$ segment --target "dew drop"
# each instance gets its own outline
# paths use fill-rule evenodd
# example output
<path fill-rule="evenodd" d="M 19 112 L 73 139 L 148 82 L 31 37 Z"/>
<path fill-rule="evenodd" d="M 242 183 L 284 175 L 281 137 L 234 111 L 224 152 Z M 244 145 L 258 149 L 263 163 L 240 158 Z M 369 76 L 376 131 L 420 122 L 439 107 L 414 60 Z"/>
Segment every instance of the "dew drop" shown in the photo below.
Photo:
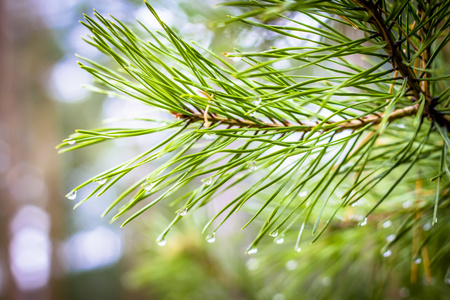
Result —
<path fill-rule="evenodd" d="M 187 213 L 187 208 L 184 208 L 180 210 L 175 213 L 178 214 L 180 216 L 185 216 Z"/>
<path fill-rule="evenodd" d="M 353 207 L 355 207 L 359 205 L 358 201 L 355 202 L 350 205 Z"/>
<path fill-rule="evenodd" d="M 390 220 L 386 220 L 388 221 L 385 221 L 382 225 L 383 228 L 387 228 L 391 227 L 392 223 Z"/>
<path fill-rule="evenodd" d="M 428 231 L 432 228 L 432 224 L 430 223 L 426 223 L 425 225 L 424 223 L 423 229 L 424 231 Z"/>
<path fill-rule="evenodd" d="M 157 240 L 157 245 L 162 247 L 163 246 L 167 245 L 166 244 L 166 240 L 163 238 L 159 240 Z"/>
<path fill-rule="evenodd" d="M 390 235 L 386 237 L 386 241 L 389 243 L 394 241 L 396 237 L 394 234 L 390 234 Z"/>
<path fill-rule="evenodd" d="M 307 191 L 305 190 L 299 193 L 300 198 L 301 197 L 303 197 L 307 196 Z"/>
<path fill-rule="evenodd" d="M 419 264 L 423 261 L 422 260 L 421 258 L 417 258 L 414 262 L 415 264 Z"/>
<path fill-rule="evenodd" d="M 391 250 L 388 250 L 383 253 L 383 257 L 387 257 L 391 256 L 392 253 Z"/>
<path fill-rule="evenodd" d="M 275 294 L 272 299 L 273 300 L 284 300 L 286 299 L 284 295 L 279 293 L 277 294 Z"/>
<path fill-rule="evenodd" d="M 201 181 L 205 182 L 203 183 L 208 186 L 212 184 L 213 180 L 212 178 L 208 178 Z"/>
<path fill-rule="evenodd" d="M 256 248 L 252 248 L 254 247 L 250 248 L 246 251 L 248 255 L 250 255 L 254 254 L 258 252 L 258 249 Z"/>
<path fill-rule="evenodd" d="M 257 170 L 257 166 L 255 161 L 251 161 L 247 163 L 248 168 L 249 172 L 255 172 Z"/>
<path fill-rule="evenodd" d="M 298 253 L 302 252 L 301 251 L 301 248 L 299 247 L 298 247 L 294 250 Z"/>
<path fill-rule="evenodd" d="M 217 22 L 219 23 L 215 23 L 214 26 L 214 27 L 221 28 L 225 27 L 226 25 L 226 23 L 222 22 Z"/>
<path fill-rule="evenodd" d="M 438 220 L 437 217 L 436 219 L 435 217 L 434 224 L 436 224 Z"/>
<path fill-rule="evenodd" d="M 406 201 L 402 203 L 402 206 L 405 210 L 406 209 L 412 206 L 412 202 L 410 201 Z"/>
<path fill-rule="evenodd" d="M 64 141 L 66 142 L 70 145 L 74 145 L 76 142 L 76 141 L 72 139 L 68 139 Z"/>
<path fill-rule="evenodd" d="M 314 122 L 318 122 L 318 118 L 316 116 L 312 115 L 308 118 L 310 120 L 308 121 Z"/>
<path fill-rule="evenodd" d="M 450 268 L 448 268 L 445 276 L 445 283 L 450 285 Z"/>
<path fill-rule="evenodd" d="M 160 123 L 160 126 L 163 127 L 167 126 L 168 124 L 168 123 L 163 121 L 163 122 Z"/>
<path fill-rule="evenodd" d="M 294 260 L 289 260 L 286 264 L 285 266 L 287 270 L 292 271 L 296 269 L 297 269 L 298 265 L 298 262 Z"/>
<path fill-rule="evenodd" d="M 66 199 L 67 198 L 70 200 L 75 200 L 77 195 L 77 192 L 74 190 L 72 191 L 66 195 Z"/>
<path fill-rule="evenodd" d="M 241 61 L 242 57 L 228 57 L 233 61 L 237 61 L 235 62 L 240 61 Z"/>
<path fill-rule="evenodd" d="M 365 226 L 367 223 L 367 218 L 364 218 L 360 224 L 360 226 Z"/>
<path fill-rule="evenodd" d="M 107 92 L 107 97 L 112 98 L 116 95 L 115 94 L 114 92 Z"/>
<path fill-rule="evenodd" d="M 405 124 L 401 123 L 400 123 L 396 125 L 398 126 L 397 127 L 402 129 L 406 128 Z"/>
<path fill-rule="evenodd" d="M 274 241 L 276 242 L 274 243 L 279 244 L 283 244 L 285 240 L 283 235 Z"/>
<path fill-rule="evenodd" d="M 214 243 L 215 241 L 215 234 L 214 232 L 210 234 L 206 237 L 206 241 L 209 243 Z"/>
<path fill-rule="evenodd" d="M 144 183 L 140 186 L 146 191 L 150 191 L 154 186 L 156 184 L 152 182 L 148 182 L 148 181 Z"/>
<path fill-rule="evenodd" d="M 257 100 L 252 101 L 252 105 L 253 104 L 256 106 L 260 105 L 261 101 L 261 98 L 259 97 L 257 98 L 255 99 Z"/>
<path fill-rule="evenodd" d="M 278 235 L 278 230 L 276 230 L 272 232 L 268 235 L 272 237 L 277 237 Z"/>
<path fill-rule="evenodd" d="M 326 276 L 322 278 L 321 282 L 323 286 L 330 286 L 332 282 L 332 279 L 330 277 Z"/>
<path fill-rule="evenodd" d="M 253 258 L 252 258 L 248 260 L 246 264 L 248 269 L 250 270 L 254 270 L 258 269 L 259 265 L 259 263 L 257 259 Z"/>
<path fill-rule="evenodd" d="M 102 185 L 106 183 L 107 179 L 105 178 L 97 180 L 94 181 L 96 182 L 100 185 Z"/>
<path fill-rule="evenodd" d="M 209 140 L 213 140 L 217 138 L 216 134 L 212 133 L 210 134 L 204 134 L 203 137 L 204 139 Z"/>

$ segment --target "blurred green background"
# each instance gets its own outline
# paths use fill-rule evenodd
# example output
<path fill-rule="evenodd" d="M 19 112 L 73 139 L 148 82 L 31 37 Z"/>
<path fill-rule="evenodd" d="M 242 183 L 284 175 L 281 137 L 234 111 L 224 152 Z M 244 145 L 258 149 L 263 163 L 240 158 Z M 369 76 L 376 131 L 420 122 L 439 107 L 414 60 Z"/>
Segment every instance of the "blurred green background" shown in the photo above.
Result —
<path fill-rule="evenodd" d="M 339 234 L 325 235 L 318 243 L 297 253 L 278 238 L 273 243 L 265 242 L 265 249 L 252 256 L 242 254 L 252 238 L 252 228 L 241 233 L 240 228 L 247 220 L 240 214 L 221 230 L 214 243 L 207 243 L 201 229 L 213 212 L 217 211 L 233 194 L 229 192 L 205 209 L 194 213 L 172 230 L 165 247 L 158 247 L 154 241 L 173 216 L 173 209 L 162 206 L 144 215 L 122 229 L 99 217 L 117 191 L 113 189 L 100 198 L 90 200 L 73 212 L 73 203 L 63 197 L 67 192 L 87 178 L 147 149 L 152 142 L 145 138 L 103 144 L 58 156 L 55 146 L 77 128 L 87 129 L 101 126 L 101 120 L 128 117 L 146 117 L 160 113 L 133 103 L 126 103 L 113 97 L 92 93 L 81 86 L 92 83 L 91 77 L 77 66 L 75 53 L 103 63 L 105 58 L 81 39 L 88 32 L 79 22 L 83 13 L 91 15 L 93 7 L 104 15 L 110 14 L 122 21 L 133 23 L 137 18 L 152 29 L 160 28 L 140 0 L 2 0 L 0 4 L 0 193 L 1 200 L 0 299 L 274 299 L 449 299 L 449 258 L 444 255 L 435 263 L 439 266 L 431 277 L 422 266 L 422 259 L 411 261 L 411 236 L 396 245 L 388 255 L 381 255 L 379 246 L 390 236 L 392 223 L 388 216 L 364 227 L 350 226 L 352 217 L 347 214 Z M 241 49 L 265 49 L 271 46 L 281 47 L 286 41 L 264 31 L 235 24 L 225 28 L 211 28 L 209 24 L 236 12 L 231 8 L 216 7 L 218 0 L 150 1 L 166 23 L 177 30 L 186 41 L 194 40 L 217 53 L 234 51 L 232 47 L 237 46 Z M 431 243 L 429 252 L 440 253 Z M 440 242 L 447 240 L 447 236 L 435 237 Z M 428 223 L 423 223 L 423 231 L 430 230 Z M 440 221 L 437 226 L 449 226 Z M 157 115 L 169 119 L 170 115 Z M 378 235 L 371 235 L 377 229 Z"/>

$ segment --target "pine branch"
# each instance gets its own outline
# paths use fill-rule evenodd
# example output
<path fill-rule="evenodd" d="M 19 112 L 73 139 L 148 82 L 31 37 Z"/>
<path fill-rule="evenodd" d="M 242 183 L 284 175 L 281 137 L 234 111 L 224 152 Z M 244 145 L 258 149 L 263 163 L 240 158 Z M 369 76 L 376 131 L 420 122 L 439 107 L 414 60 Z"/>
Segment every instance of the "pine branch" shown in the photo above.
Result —
<path fill-rule="evenodd" d="M 395 41 L 389 29 L 382 16 L 380 8 L 374 3 L 370 0 L 352 0 L 354 1 L 362 6 L 367 9 L 367 11 L 371 17 L 370 22 L 374 25 L 381 38 L 386 42 L 386 50 L 392 60 L 392 63 L 395 69 L 396 69 L 401 73 L 404 78 L 407 78 L 408 85 L 417 101 L 423 92 L 417 79 L 414 70 L 405 64 L 401 53 L 399 49 L 399 45 L 397 41 Z"/>
<path fill-rule="evenodd" d="M 248 120 L 234 119 L 226 118 L 214 115 L 207 115 L 206 118 L 212 124 L 216 123 L 233 126 L 264 129 L 275 128 L 280 128 L 285 129 L 293 126 L 293 132 L 308 132 L 313 130 L 318 125 L 307 125 L 301 124 L 300 129 L 298 125 L 293 125 L 287 122 L 285 123 L 269 123 L 261 121 L 258 123 L 252 122 Z M 320 129 L 324 132 L 332 130 L 338 132 L 345 130 L 355 130 L 364 127 L 369 124 L 373 125 L 377 125 L 381 123 L 386 114 L 387 113 L 381 113 L 383 114 L 372 115 L 357 119 L 341 122 L 323 122 L 326 126 Z M 416 104 L 404 108 L 395 110 L 389 114 L 386 121 L 391 122 L 406 117 L 416 115 L 420 106 Z M 186 115 L 179 113 L 173 113 L 174 117 L 177 119 L 187 120 L 191 122 L 204 122 L 205 119 L 205 115 L 197 114 Z"/>
<path fill-rule="evenodd" d="M 99 184 L 82 203 L 95 194 L 101 195 L 126 174 L 163 156 L 162 165 L 125 190 L 106 210 L 105 214 L 118 207 L 114 220 L 132 211 L 124 225 L 158 203 L 177 196 L 176 204 L 181 203 L 176 216 L 157 240 L 161 243 L 169 231 L 183 216 L 215 199 L 219 194 L 240 184 L 259 169 L 257 177 L 207 223 L 205 231 L 221 216 L 223 221 L 212 231 L 213 235 L 223 223 L 253 199 L 259 206 L 245 226 L 261 218 L 265 220 L 249 249 L 252 253 L 264 236 L 298 231 L 295 249 L 300 249 L 304 227 L 311 223 L 314 243 L 330 225 L 339 211 L 376 191 L 373 201 L 363 214 L 372 215 L 382 208 L 381 203 L 395 197 L 396 186 L 404 179 L 421 167 L 438 180 L 438 192 L 431 205 L 435 216 L 445 194 L 439 188 L 446 186 L 450 172 L 445 157 L 450 144 L 447 128 L 449 123 L 447 77 L 431 63 L 448 41 L 448 18 L 445 11 L 405 9 L 406 23 L 398 5 L 365 0 L 327 1 L 308 0 L 289 2 L 260 0 L 257 5 L 252 1 L 239 1 L 240 6 L 253 9 L 224 23 L 241 22 L 293 42 L 283 48 L 258 49 L 248 52 L 227 53 L 225 58 L 195 44 L 187 43 L 159 18 L 155 10 L 147 3 L 148 8 L 165 31 L 154 33 L 144 27 L 152 40 L 143 40 L 119 20 L 112 21 L 95 13 L 96 19 L 86 16 L 84 25 L 93 33 L 91 44 L 117 62 L 116 68 L 111 69 L 86 59 L 88 65 L 80 63 L 81 67 L 92 74 L 103 87 L 100 92 L 108 94 L 112 88 L 125 96 L 168 112 L 179 120 L 159 127 L 79 130 L 59 146 L 68 151 L 110 139 L 143 135 L 165 130 L 172 131 L 171 135 L 144 153 L 92 178 L 75 188 L 73 192 L 91 183 Z M 333 27 L 331 22 L 338 22 L 364 32 L 364 37 L 353 40 Z M 290 11 L 299 11 L 319 25 L 312 26 L 290 17 Z M 364 67 L 348 56 L 363 55 L 367 60 Z M 242 58 L 238 68 L 227 60 L 233 57 Z M 260 21 L 279 17 L 288 24 Z M 317 76 L 304 72 L 307 67 L 318 68 Z M 433 19 L 440 26 L 428 27 L 425 23 Z M 288 62 L 284 68 L 276 68 L 277 62 Z M 148 202 L 136 212 L 136 205 L 143 201 Z M 410 14 L 418 24 L 410 27 Z M 391 123 L 400 119 L 406 119 L 396 127 Z M 178 193 L 190 184 L 189 192 Z M 119 202 L 131 198 L 123 207 Z M 385 67 L 390 62 L 394 68 Z M 372 128 L 379 124 L 379 131 Z"/>

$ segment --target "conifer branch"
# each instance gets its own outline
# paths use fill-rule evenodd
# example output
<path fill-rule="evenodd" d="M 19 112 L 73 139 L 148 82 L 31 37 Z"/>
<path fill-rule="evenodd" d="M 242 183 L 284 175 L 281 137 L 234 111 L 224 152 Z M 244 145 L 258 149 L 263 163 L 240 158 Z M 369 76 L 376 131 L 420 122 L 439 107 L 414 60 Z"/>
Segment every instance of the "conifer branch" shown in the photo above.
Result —
<path fill-rule="evenodd" d="M 292 131 L 301 132 L 308 132 L 313 130 L 318 125 L 309 125 L 299 124 L 303 127 L 300 127 L 287 122 L 283 123 L 270 123 L 261 121 L 257 123 L 247 120 L 226 118 L 215 115 L 211 115 L 199 114 L 184 115 L 184 114 L 172 112 L 173 116 L 178 119 L 188 120 L 191 122 L 203 122 L 208 121 L 208 126 L 204 127 L 209 127 L 209 123 L 219 123 L 225 125 L 253 128 L 269 129 L 272 128 L 284 128 L 295 127 Z M 383 120 L 385 113 L 372 115 L 357 119 L 350 120 L 342 122 L 324 122 L 325 127 L 321 128 L 321 131 L 327 131 L 334 130 L 338 132 L 345 130 L 353 130 L 364 127 L 368 124 L 377 125 Z M 420 105 L 416 104 L 404 108 L 395 110 L 389 114 L 388 121 L 389 122 L 406 117 L 415 115 L 418 111 Z"/>
<path fill-rule="evenodd" d="M 371 17 L 370 21 L 375 27 L 380 36 L 386 43 L 385 48 L 391 58 L 393 66 L 401 73 L 404 78 L 407 78 L 407 83 L 413 94 L 416 99 L 419 99 L 419 97 L 423 92 L 417 79 L 414 70 L 405 64 L 401 53 L 399 50 L 398 45 L 394 39 L 388 26 L 385 22 L 379 9 L 372 1 L 362 0 L 357 0 L 355 1 L 365 8 Z"/>
<path fill-rule="evenodd" d="M 96 13 L 83 23 L 93 34 L 89 43 L 116 61 L 118 69 L 106 67 L 88 59 L 80 66 L 98 79 L 99 92 L 109 94 L 111 89 L 120 92 L 123 96 L 166 111 L 179 120 L 159 127 L 129 128 L 103 128 L 91 130 L 79 130 L 59 146 L 68 151 L 112 139 L 139 136 L 167 130 L 171 135 L 144 153 L 94 177 L 79 185 L 67 197 L 75 200 L 76 191 L 91 183 L 97 184 L 95 190 L 77 206 L 96 194 L 101 195 L 126 174 L 165 155 L 161 165 L 137 181 L 109 205 L 105 214 L 117 209 L 114 219 L 130 214 L 123 224 L 128 223 L 158 203 L 176 197 L 177 214 L 157 240 L 164 245 L 164 237 L 185 214 L 212 201 L 223 192 L 236 186 L 256 172 L 255 181 L 227 203 L 204 227 L 214 235 L 221 225 L 250 201 L 261 204 L 244 227 L 257 220 L 266 220 L 248 249 L 251 254 L 266 235 L 275 236 L 280 232 L 297 234 L 294 250 L 299 251 L 304 227 L 311 227 L 314 243 L 329 226 L 338 228 L 337 212 L 366 198 L 371 206 L 365 208 L 365 217 L 376 219 L 373 215 L 383 201 L 396 199 L 395 187 L 406 177 L 429 179 L 430 174 L 438 181 L 436 198 L 425 203 L 424 217 L 436 219 L 443 202 L 450 172 L 446 158 L 450 143 L 448 136 L 450 125 L 448 76 L 437 68 L 443 61 L 438 55 L 448 41 L 450 24 L 447 12 L 450 2 L 436 12 L 417 3 L 391 2 L 362 0 L 340 1 L 262 1 L 255 8 L 254 1 L 242 1 L 238 4 L 252 10 L 225 23 L 241 21 L 259 30 L 266 30 L 294 43 L 285 47 L 228 53 L 225 59 L 200 45 L 187 43 L 162 21 L 154 9 L 146 2 L 149 9 L 164 30 L 153 32 L 141 24 L 152 39 L 143 39 L 118 20 L 110 20 Z M 332 27 L 333 20 L 365 32 L 364 38 L 352 39 Z M 314 26 L 290 17 L 289 11 L 302 13 L 320 25 Z M 347 58 L 351 55 L 364 55 L 369 66 Z M 259 21 L 280 16 L 286 24 Z M 361 215 L 350 219 L 364 226 L 368 221 Z M 423 176 L 410 175 L 419 168 L 430 168 Z M 403 117 L 406 121 L 398 127 L 387 125 Z M 235 66 L 227 60 L 234 57 L 242 60 Z M 309 74 L 307 67 L 317 68 L 319 74 Z M 305 118 L 319 118 L 317 122 L 303 122 Z M 378 189 L 375 197 L 366 197 L 373 189 Z M 349 129 L 351 134 L 334 134 Z M 144 119 L 160 125 L 160 120 Z M 178 193 L 189 185 L 189 192 Z M 255 119 L 253 113 L 264 116 Z M 427 117 L 433 122 L 421 122 Z M 223 219 L 214 229 L 217 219 Z M 146 203 L 142 208 L 135 210 L 142 203 Z M 119 204 L 130 199 L 123 207 Z"/>

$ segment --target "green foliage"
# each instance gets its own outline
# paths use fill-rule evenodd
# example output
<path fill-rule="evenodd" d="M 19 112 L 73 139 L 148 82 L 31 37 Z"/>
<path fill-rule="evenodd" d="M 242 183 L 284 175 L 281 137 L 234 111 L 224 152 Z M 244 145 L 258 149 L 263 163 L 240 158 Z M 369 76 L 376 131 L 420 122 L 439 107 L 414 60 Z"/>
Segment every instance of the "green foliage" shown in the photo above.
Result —
<path fill-rule="evenodd" d="M 433 257 L 425 263 L 425 272 L 435 265 L 441 277 L 445 272 L 436 264 L 448 255 L 449 242 L 438 233 L 448 229 L 450 138 L 448 70 L 444 55 L 449 38 L 449 1 L 371 1 L 367 0 L 311 1 L 240 1 L 223 3 L 241 8 L 243 14 L 214 24 L 220 26 L 240 22 L 260 29 L 286 41 L 284 47 L 245 52 L 235 49 L 234 53 L 215 54 L 195 42 L 187 43 L 162 21 L 150 5 L 145 3 L 164 31 L 153 32 L 140 23 L 142 30 L 133 29 L 114 18 L 108 19 L 95 12 L 96 19 L 86 16 L 84 24 L 92 33 L 89 43 L 116 62 L 113 69 L 84 58 L 80 66 L 96 78 L 98 87 L 92 88 L 101 93 L 111 93 L 164 111 L 173 117 L 173 121 L 163 125 L 157 120 L 145 119 L 149 125 L 143 128 L 106 128 L 78 131 L 60 145 L 62 153 L 112 139 L 167 132 L 166 138 L 144 153 L 96 176 L 75 188 L 74 192 L 92 183 L 99 183 L 88 197 L 80 201 L 79 205 L 95 194 L 101 195 L 125 175 L 154 161 L 161 160 L 161 165 L 124 191 L 105 211 L 104 215 L 114 213 L 113 220 L 124 217 L 123 226 L 161 201 L 171 201 L 177 213 L 157 240 L 161 242 L 177 222 L 230 190 L 239 192 L 235 198 L 229 199 L 220 211 L 204 224 L 204 233 L 213 234 L 238 211 L 244 210 L 248 219 L 244 225 L 259 229 L 246 252 L 255 253 L 259 244 L 267 245 L 270 236 L 283 237 L 284 244 L 299 252 L 306 242 L 336 246 L 329 249 L 331 258 L 346 249 L 346 244 L 362 236 L 356 226 L 369 224 L 374 229 L 373 238 L 382 241 L 385 234 L 379 225 L 388 220 L 397 226 L 383 249 L 370 249 L 385 254 L 398 244 L 412 245 L 411 251 L 398 254 L 405 265 L 433 250 Z M 344 268 L 365 249 L 357 248 L 343 257 L 346 261 L 329 276 L 341 276 Z M 324 267 L 332 263 L 323 257 L 319 260 L 313 245 L 309 255 Z M 369 256 L 374 267 L 383 255 Z M 434 224 L 433 230 L 423 231 L 424 224 Z M 332 296 L 324 294 L 316 298 L 326 299 Z M 312 237 L 302 235 L 307 231 L 312 232 Z M 363 240 L 371 240 L 367 231 Z"/>

